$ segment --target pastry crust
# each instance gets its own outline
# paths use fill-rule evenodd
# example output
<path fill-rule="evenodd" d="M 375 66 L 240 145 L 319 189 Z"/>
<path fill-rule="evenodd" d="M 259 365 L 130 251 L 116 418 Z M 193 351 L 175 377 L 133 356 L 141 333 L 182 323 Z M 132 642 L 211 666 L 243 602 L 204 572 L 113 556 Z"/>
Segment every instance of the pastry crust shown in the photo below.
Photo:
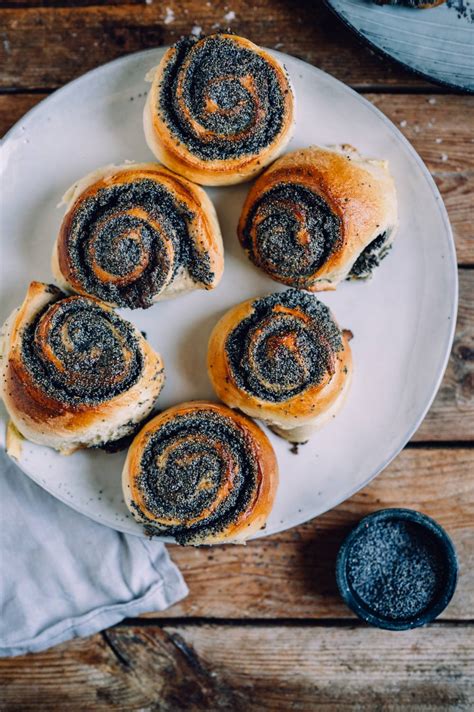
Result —
<path fill-rule="evenodd" d="M 250 299 L 230 309 L 215 326 L 210 337 L 208 349 L 208 374 L 217 396 L 230 407 L 240 410 L 252 417 L 265 421 L 277 434 L 291 442 L 300 443 L 304 442 L 338 412 L 344 402 L 350 386 L 352 375 L 352 359 L 347 332 L 339 332 L 339 345 L 330 344 L 317 321 L 318 317 L 310 314 L 305 307 L 305 301 L 313 299 L 323 310 L 321 318 L 331 318 L 333 331 L 338 328 L 330 312 L 313 297 L 291 289 L 296 298 L 285 304 L 278 301 L 281 296 L 289 293 L 274 294 L 275 304 L 271 311 L 257 315 L 256 306 L 265 300 Z M 230 351 L 230 338 L 247 319 L 255 321 L 238 339 L 258 339 L 260 350 L 265 349 L 265 358 L 271 359 L 278 348 L 286 349 L 294 364 L 301 363 L 304 358 L 312 358 L 303 354 L 296 335 L 300 329 L 306 329 L 312 340 L 321 339 L 327 349 L 327 365 L 320 370 L 319 377 L 310 383 L 303 383 L 296 393 L 272 401 L 268 394 L 259 395 L 256 390 L 245 386 L 239 373 L 240 365 L 233 362 Z M 250 347 L 244 353 L 245 368 L 252 367 L 255 372 L 260 364 L 251 362 L 259 357 Z M 285 386 L 284 373 L 276 367 L 272 384 L 276 393 L 279 385 Z M 288 317 L 288 326 L 284 325 L 272 335 L 272 319 L 282 316 Z M 269 336 L 267 342 L 262 346 L 266 329 Z"/>
<path fill-rule="evenodd" d="M 13 312 L 3 327 L 1 337 L 1 396 L 11 419 L 19 432 L 30 441 L 51 447 L 67 455 L 78 449 L 101 445 L 119 439 L 134 432 L 136 425 L 150 413 L 164 382 L 163 362 L 137 329 L 120 318 L 109 307 L 95 299 L 74 296 L 66 298 L 56 287 L 37 282 L 32 282 L 22 305 Z M 76 398 L 70 402 L 47 390 L 28 368 L 23 351 L 23 341 L 26 329 L 35 324 L 35 347 L 43 360 L 48 358 L 50 370 L 56 369 L 67 377 L 66 368 L 55 351 L 55 346 L 48 339 L 48 330 L 53 320 L 64 305 L 75 300 L 86 301 L 96 308 L 90 319 L 101 318 L 96 314 L 113 314 L 114 323 L 123 322 L 131 332 L 141 355 L 141 371 L 132 386 L 108 399 L 97 402 L 82 402 Z M 68 350 L 74 349 L 69 334 L 61 332 Z M 70 373 L 71 380 L 77 380 L 77 375 Z"/>
<path fill-rule="evenodd" d="M 397 226 L 397 201 L 394 183 L 385 161 L 365 159 L 352 147 L 345 145 L 337 149 L 314 146 L 289 153 L 277 160 L 259 178 L 252 187 L 245 202 L 238 225 L 238 236 L 250 259 L 274 279 L 288 285 L 312 291 L 334 290 L 339 283 L 348 277 L 361 254 L 381 235 L 385 235 L 382 249 L 385 254 L 393 240 Z M 280 257 L 274 248 L 266 254 L 264 240 L 278 241 L 280 237 L 288 241 L 287 248 Z M 283 223 L 282 219 L 293 221 L 295 234 L 288 238 L 288 222 Z M 284 200 L 275 198 L 275 191 L 286 191 Z M 304 205 L 305 195 L 320 203 Z M 271 227 L 263 222 L 268 216 L 272 217 Z M 319 218 L 320 222 L 315 229 L 314 222 Z M 294 262 L 288 267 L 291 258 Z"/>
<path fill-rule="evenodd" d="M 155 163 L 128 163 L 117 166 L 111 165 L 98 169 L 81 179 L 68 190 L 63 198 L 66 211 L 52 254 L 52 270 L 56 281 L 62 289 L 83 294 L 93 294 L 112 306 L 145 307 L 159 300 L 169 298 L 197 289 L 214 289 L 222 277 L 224 265 L 222 238 L 214 206 L 203 189 Z M 188 261 L 180 262 L 185 251 L 179 241 L 183 239 L 182 233 L 173 228 L 167 232 L 166 213 L 160 223 L 160 204 L 156 206 L 158 217 L 148 212 L 140 202 L 125 209 L 107 203 L 107 216 L 87 224 L 87 230 L 79 230 L 74 223 L 87 201 L 96 200 L 99 192 L 136 186 L 145 180 L 151 181 L 171 199 L 175 213 L 185 226 L 187 245 Z M 119 254 L 124 237 L 134 241 L 141 251 L 139 260 L 121 271 L 107 270 L 96 256 L 99 249 L 101 231 L 108 240 L 106 247 L 109 254 Z M 114 228 L 114 222 L 122 218 L 130 219 L 155 233 L 156 239 L 152 244 L 157 254 L 152 254 L 143 241 L 140 228 L 130 227 L 120 236 L 118 227 Z M 106 234 L 110 229 L 112 236 Z"/>
<path fill-rule="evenodd" d="M 275 454 L 267 437 L 255 423 L 241 414 L 231 410 L 222 405 L 204 401 L 185 402 L 168 409 L 148 422 L 135 438 L 129 450 L 123 471 L 122 482 L 125 501 L 134 518 L 148 527 L 151 532 L 174 535 L 179 543 L 193 545 L 231 543 L 243 543 L 263 527 L 272 509 L 278 483 L 278 468 Z M 185 490 L 185 511 L 181 517 L 158 515 L 152 511 L 146 499 L 155 495 L 141 479 L 144 456 L 147 447 L 153 438 L 159 438 L 166 428 L 175 427 L 179 423 L 177 434 L 166 436 L 166 450 L 154 458 L 169 478 L 173 474 L 168 471 L 175 447 L 190 448 L 181 455 L 180 463 L 192 460 L 196 456 L 196 448 L 217 453 L 222 471 L 216 474 L 217 489 L 211 502 L 206 501 L 202 508 L 193 509 L 194 498 L 199 491 L 211 488 L 210 476 L 201 467 L 191 492 Z M 231 440 L 234 436 L 241 447 L 245 447 L 245 457 L 251 460 L 250 470 L 245 470 L 246 465 L 239 460 L 235 463 L 232 451 L 232 443 L 220 440 L 219 422 L 224 421 Z M 238 505 L 242 498 L 239 490 L 229 518 L 228 502 L 234 495 L 233 490 L 238 487 L 242 489 L 249 484 L 244 481 L 251 476 L 256 478 L 251 484 L 252 493 L 243 508 Z M 176 475 L 186 478 L 182 463 Z M 212 432 L 211 437 L 205 428 L 206 422 L 211 424 Z M 186 419 L 191 419 L 193 427 L 186 430 Z M 170 493 L 171 505 L 179 488 Z M 160 488 L 161 503 L 167 497 Z M 223 520 L 219 515 L 219 506 L 224 511 Z M 204 422 L 204 430 L 195 424 Z"/>
<path fill-rule="evenodd" d="M 178 68 L 179 78 L 177 89 L 173 94 L 181 113 L 179 121 L 194 137 L 207 146 L 217 145 L 217 139 L 229 142 L 242 140 L 242 133 L 232 133 L 232 127 L 226 127 L 221 134 L 207 128 L 201 116 L 194 116 L 189 105 L 185 102 L 184 77 L 191 54 L 205 46 L 212 48 L 213 43 L 225 41 L 235 48 L 246 50 L 262 58 L 276 80 L 281 104 L 281 125 L 275 136 L 257 150 L 249 152 L 245 150 L 235 156 L 201 157 L 184 136 L 180 138 L 171 123 L 162 103 L 162 90 L 169 80 L 169 68 L 177 60 L 181 45 L 177 43 L 166 52 L 157 68 L 150 73 L 152 83 L 144 111 L 144 128 L 146 140 L 150 149 L 159 161 L 172 170 L 201 185 L 212 186 L 230 185 L 247 181 L 262 171 L 284 148 L 290 139 L 294 121 L 294 97 L 286 71 L 273 56 L 247 39 L 231 34 L 220 33 L 199 39 L 192 38 L 183 41 L 190 45 Z M 256 89 L 257 75 L 240 76 L 238 62 L 233 62 L 232 72 L 247 94 L 247 101 L 253 101 L 254 120 L 249 130 L 254 133 L 268 121 L 268 109 L 277 102 L 273 96 L 266 97 L 266 102 L 262 102 Z M 212 96 L 206 96 L 205 110 L 209 115 L 226 114 L 235 115 L 234 109 L 219 108 Z M 223 70 L 226 82 L 233 78 L 228 76 L 228 63 Z M 208 87 L 216 83 L 212 79 Z"/>

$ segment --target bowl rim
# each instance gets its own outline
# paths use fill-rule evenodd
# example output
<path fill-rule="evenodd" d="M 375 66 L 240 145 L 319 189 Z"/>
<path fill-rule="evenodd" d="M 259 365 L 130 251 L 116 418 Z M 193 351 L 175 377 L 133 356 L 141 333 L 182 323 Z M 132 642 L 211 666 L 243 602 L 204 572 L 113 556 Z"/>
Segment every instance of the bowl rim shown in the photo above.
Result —
<path fill-rule="evenodd" d="M 450 536 L 440 524 L 427 515 L 414 509 L 404 508 L 385 508 L 371 513 L 363 517 L 353 528 L 346 537 L 340 547 L 336 561 L 336 581 L 341 596 L 348 607 L 360 618 L 371 625 L 388 630 L 397 631 L 408 630 L 425 625 L 437 618 L 450 602 L 454 594 L 457 584 L 459 568 L 456 550 Z M 433 603 L 421 613 L 410 618 L 397 620 L 391 620 L 375 613 L 370 607 L 365 605 L 353 591 L 347 576 L 347 560 L 349 552 L 354 542 L 367 527 L 376 521 L 386 521 L 389 520 L 408 521 L 423 528 L 441 545 L 446 563 L 446 579 L 443 587 Z"/>

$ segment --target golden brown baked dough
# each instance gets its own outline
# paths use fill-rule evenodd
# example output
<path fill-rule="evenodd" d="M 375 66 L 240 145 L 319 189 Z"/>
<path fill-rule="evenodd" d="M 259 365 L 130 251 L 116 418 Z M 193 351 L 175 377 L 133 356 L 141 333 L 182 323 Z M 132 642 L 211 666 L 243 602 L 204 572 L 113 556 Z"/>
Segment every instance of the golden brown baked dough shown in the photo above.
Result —
<path fill-rule="evenodd" d="M 338 283 L 347 278 L 366 278 L 387 252 L 393 240 L 397 225 L 397 204 L 394 184 L 386 162 L 361 158 L 351 146 L 343 146 L 340 150 L 312 147 L 287 154 L 279 159 L 259 177 L 247 196 L 239 222 L 238 233 L 242 245 L 253 262 L 275 280 L 291 286 L 313 291 L 335 289 Z"/>
<path fill-rule="evenodd" d="M 104 167 L 93 172 L 74 185 L 65 195 L 67 210 L 53 251 L 52 268 L 58 284 L 64 289 L 95 296 L 113 306 L 145 308 L 157 300 L 195 289 L 213 289 L 220 281 L 223 271 L 223 250 L 221 234 L 214 208 L 206 193 L 199 187 L 154 163 Z"/>
<path fill-rule="evenodd" d="M 248 40 L 235 35 L 220 33 L 201 38 L 191 37 L 182 39 L 167 51 L 156 69 L 149 75 L 152 82 L 144 112 L 144 127 L 147 143 L 156 157 L 169 168 L 202 185 L 227 185 L 243 182 L 254 176 L 273 160 L 288 142 L 293 127 L 294 115 L 294 99 L 286 72 L 275 58 Z"/>
<path fill-rule="evenodd" d="M 351 381 L 352 369 L 351 351 L 346 333 L 340 331 L 329 309 L 312 295 L 292 289 L 259 299 L 250 299 L 230 309 L 215 326 L 210 338 L 208 352 L 208 372 L 217 396 L 230 407 L 239 409 L 251 416 L 266 421 L 275 432 L 291 442 L 304 442 L 331 417 L 335 415 L 343 403 Z"/>
<path fill-rule="evenodd" d="M 174 536 L 178 544 L 194 544 L 242 543 L 263 527 L 272 507 L 278 483 L 278 470 L 275 455 L 267 437 L 254 422 L 244 416 L 221 405 L 203 401 L 186 402 L 168 409 L 146 424 L 134 440 L 129 450 L 123 472 L 123 489 L 125 501 L 135 519 L 144 524 L 148 533 Z"/>
<path fill-rule="evenodd" d="M 28 440 L 54 448 L 66 455 L 80 448 L 102 445 L 134 433 L 137 424 L 150 413 L 163 384 L 163 364 L 161 358 L 150 346 L 137 329 L 116 314 L 111 308 L 95 299 L 77 295 L 66 297 L 57 287 L 32 281 L 22 305 L 12 313 L 2 329 L 0 347 L 0 393 L 11 419 L 19 432 Z"/>

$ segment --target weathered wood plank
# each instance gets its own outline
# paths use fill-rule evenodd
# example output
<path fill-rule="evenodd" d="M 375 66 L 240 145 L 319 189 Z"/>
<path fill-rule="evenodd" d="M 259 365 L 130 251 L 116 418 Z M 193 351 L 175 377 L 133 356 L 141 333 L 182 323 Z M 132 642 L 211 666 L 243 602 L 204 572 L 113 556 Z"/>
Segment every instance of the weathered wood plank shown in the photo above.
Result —
<path fill-rule="evenodd" d="M 250 3 L 240 0 L 234 0 L 231 6 L 236 19 L 225 19 L 231 5 L 222 2 L 206 3 L 195 0 L 170 0 L 166 3 L 156 2 L 141 5 L 92 5 L 80 8 L 50 7 L 11 8 L 2 10 L 0 54 L 1 75 L 0 86 L 24 88 L 54 88 L 92 68 L 126 53 L 173 42 L 181 35 L 190 32 L 193 25 L 200 26 L 205 33 L 230 26 L 232 30 L 266 46 L 275 47 L 313 63 L 344 81 L 356 86 L 395 86 L 428 87 L 432 85 L 410 73 L 389 60 L 380 58 L 359 42 L 323 4 L 305 0 L 288 3 L 260 0 Z"/>
<path fill-rule="evenodd" d="M 474 264 L 474 245 L 472 221 L 472 195 L 474 191 L 474 144 L 471 140 L 469 128 L 474 120 L 474 97 L 453 96 L 442 96 L 375 94 L 368 94 L 367 98 L 374 102 L 378 108 L 391 118 L 407 136 L 433 173 L 447 206 L 456 240 L 458 259 L 461 264 Z M 26 112 L 47 95 L 41 94 L 0 94 L 0 137 Z M 462 124 L 457 120 L 461 114 L 464 118 Z"/>
<path fill-rule="evenodd" d="M 415 435 L 414 440 L 423 441 L 474 440 L 474 277 L 474 271 L 460 269 L 459 274 L 459 306 L 455 337 L 452 351 L 446 372 L 439 391 L 432 406 L 420 428 Z"/>
<path fill-rule="evenodd" d="M 0 94 L 0 138 L 2 138 L 13 125 L 22 118 L 24 114 L 45 98 L 48 94 L 30 94 L 26 93 L 12 94 Z M 1 19 L 1 11 L 0 16 Z"/>
<path fill-rule="evenodd" d="M 453 174 L 434 173 L 434 178 L 438 186 L 448 212 L 453 231 L 456 247 L 458 264 L 465 265 L 474 265 L 473 203 L 474 187 L 474 172 L 470 171 L 466 174 L 461 173 Z"/>
<path fill-rule="evenodd" d="M 379 94 L 368 93 L 367 98 L 393 121 L 420 154 L 431 172 L 443 174 L 453 172 L 474 171 L 474 143 L 472 139 L 472 127 L 474 123 L 474 96 L 434 95 Z"/>
<path fill-rule="evenodd" d="M 340 506 L 305 525 L 274 536 L 252 542 L 244 547 L 231 546 L 201 549 L 170 547 L 170 553 L 185 577 L 190 589 L 190 595 L 166 612 L 155 614 L 160 617 L 261 618 L 302 618 L 306 619 L 347 618 L 352 616 L 338 595 L 335 581 L 334 568 L 337 551 L 345 535 L 362 516 L 385 507 L 406 507 L 420 510 L 433 517 L 446 527 L 456 546 L 461 564 L 460 580 L 454 598 L 442 617 L 449 619 L 474 619 L 474 541 L 472 535 L 472 523 L 474 519 L 474 449 L 423 449 L 407 449 L 370 485 Z"/>
<path fill-rule="evenodd" d="M 435 624 L 427 628 L 396 634 L 360 627 L 293 627 L 273 625 L 266 627 L 227 626 L 121 627 L 108 630 L 105 639 L 99 635 L 58 647 L 46 653 L 0 661 L 0 681 L 3 712 L 58 709 L 63 710 L 158 710 L 162 712 L 181 710 L 226 710 L 234 712 L 287 709 L 332 711 L 349 710 L 469 710 L 474 702 L 472 667 L 474 663 L 473 637 L 471 627 Z"/>

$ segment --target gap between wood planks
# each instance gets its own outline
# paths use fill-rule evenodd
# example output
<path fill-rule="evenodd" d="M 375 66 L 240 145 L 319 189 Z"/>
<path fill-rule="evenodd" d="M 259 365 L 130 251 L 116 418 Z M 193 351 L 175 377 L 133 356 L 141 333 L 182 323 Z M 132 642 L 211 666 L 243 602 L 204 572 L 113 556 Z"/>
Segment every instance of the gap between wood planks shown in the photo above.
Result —
<path fill-rule="evenodd" d="M 161 619 L 157 618 L 128 618 L 112 626 L 108 630 L 120 628 L 137 627 L 154 627 L 165 628 L 169 627 L 194 626 L 200 627 L 210 625 L 228 627 L 257 627 L 265 629 L 277 626 L 295 628 L 326 628 L 337 627 L 370 629 L 367 623 L 354 617 L 342 618 L 305 619 L 285 618 L 264 619 L 260 618 L 224 618 L 202 617 L 198 618 L 184 617 L 170 617 Z M 438 619 L 429 626 L 449 626 L 458 627 L 474 626 L 474 619 Z"/>
<path fill-rule="evenodd" d="M 468 440 L 464 441 L 462 440 L 440 441 L 415 441 L 411 440 L 404 447 L 404 449 L 411 450 L 437 449 L 450 450 L 469 449 L 474 448 L 474 440 Z"/>

